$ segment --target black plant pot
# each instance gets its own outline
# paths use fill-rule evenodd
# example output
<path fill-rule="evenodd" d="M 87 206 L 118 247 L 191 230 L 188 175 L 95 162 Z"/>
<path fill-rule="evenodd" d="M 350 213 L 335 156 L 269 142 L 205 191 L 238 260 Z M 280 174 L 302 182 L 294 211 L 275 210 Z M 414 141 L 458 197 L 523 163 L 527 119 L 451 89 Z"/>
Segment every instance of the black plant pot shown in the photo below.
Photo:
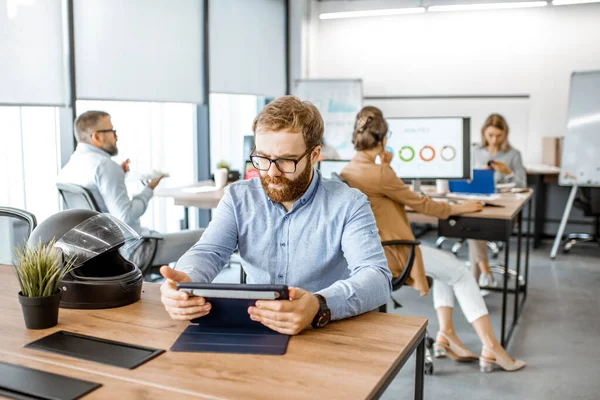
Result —
<path fill-rule="evenodd" d="M 43 329 L 50 328 L 57 325 L 60 299 L 62 291 L 61 293 L 60 289 L 57 293 L 51 296 L 41 297 L 31 297 L 23 296 L 21 291 L 19 294 L 19 301 L 21 305 L 26 327 L 29 329 Z"/>

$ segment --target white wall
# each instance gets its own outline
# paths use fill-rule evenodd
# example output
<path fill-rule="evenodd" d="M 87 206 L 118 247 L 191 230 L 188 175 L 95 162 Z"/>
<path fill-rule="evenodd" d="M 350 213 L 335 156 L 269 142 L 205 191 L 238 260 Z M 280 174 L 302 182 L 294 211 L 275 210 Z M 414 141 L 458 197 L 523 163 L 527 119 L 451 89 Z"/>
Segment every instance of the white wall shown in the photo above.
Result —
<path fill-rule="evenodd" d="M 352 2 L 332 2 L 318 3 L 313 1 L 310 5 L 311 17 L 307 21 L 308 26 L 307 54 L 304 61 L 307 78 L 363 78 L 365 96 L 478 95 L 503 95 L 530 94 L 527 148 L 521 150 L 527 163 L 541 163 L 541 137 L 562 135 L 565 129 L 570 75 L 572 71 L 600 69 L 600 4 L 530 9 L 472 12 L 427 13 L 415 15 L 327 20 L 318 20 L 320 9 L 326 7 L 328 12 L 334 11 L 335 7 L 342 9 Z"/>

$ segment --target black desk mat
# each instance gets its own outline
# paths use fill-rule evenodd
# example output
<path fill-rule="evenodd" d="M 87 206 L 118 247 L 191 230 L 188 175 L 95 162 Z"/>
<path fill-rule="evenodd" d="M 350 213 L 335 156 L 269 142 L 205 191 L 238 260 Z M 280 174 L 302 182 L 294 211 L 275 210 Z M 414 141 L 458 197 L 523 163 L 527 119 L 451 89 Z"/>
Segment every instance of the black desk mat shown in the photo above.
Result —
<path fill-rule="evenodd" d="M 24 347 L 51 352 L 82 359 L 129 369 L 132 369 L 165 352 L 162 350 L 114 341 L 83 335 L 65 331 L 59 331 L 25 345 Z"/>
<path fill-rule="evenodd" d="M 33 399 L 72 400 L 77 399 L 102 386 L 101 384 L 77 379 L 3 362 L 0 362 L 0 396 L 3 396 L 14 399 Z"/>

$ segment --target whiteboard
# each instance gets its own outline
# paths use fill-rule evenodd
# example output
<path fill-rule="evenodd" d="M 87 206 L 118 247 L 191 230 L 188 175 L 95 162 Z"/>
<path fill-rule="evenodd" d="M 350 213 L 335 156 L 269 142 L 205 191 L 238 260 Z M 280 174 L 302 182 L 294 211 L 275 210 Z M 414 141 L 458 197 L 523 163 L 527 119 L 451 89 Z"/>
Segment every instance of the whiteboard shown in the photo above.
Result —
<path fill-rule="evenodd" d="M 295 80 L 292 93 L 303 101 L 308 101 L 315 105 L 323 117 L 325 127 L 324 132 L 324 148 L 322 152 L 325 159 L 351 159 L 355 152 L 351 141 L 356 115 L 362 109 L 363 103 L 362 81 L 358 79 L 330 80 L 322 79 Z"/>
<path fill-rule="evenodd" d="M 365 105 L 372 105 L 381 109 L 385 118 L 404 117 L 410 118 L 417 117 L 463 117 L 470 118 L 471 133 L 470 138 L 472 144 L 481 143 L 481 128 L 490 114 L 497 113 L 501 115 L 506 119 L 509 126 L 509 141 L 511 145 L 525 155 L 528 147 L 529 115 L 529 96 L 503 97 L 474 97 L 429 97 L 365 98 Z"/>
<path fill-rule="evenodd" d="M 574 72 L 571 76 L 571 81 L 567 123 L 561 162 L 561 170 L 559 182 L 561 185 L 600 186 L 600 157 L 598 153 L 600 149 L 600 71 L 592 71 L 588 72 Z"/>

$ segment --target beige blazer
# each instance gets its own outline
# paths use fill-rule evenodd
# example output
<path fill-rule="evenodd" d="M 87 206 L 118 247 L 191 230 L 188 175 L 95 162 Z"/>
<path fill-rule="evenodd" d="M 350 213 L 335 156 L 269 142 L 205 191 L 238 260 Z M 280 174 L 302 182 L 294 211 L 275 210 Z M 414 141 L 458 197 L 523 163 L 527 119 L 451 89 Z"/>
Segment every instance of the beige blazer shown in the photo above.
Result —
<path fill-rule="evenodd" d="M 376 164 L 365 152 L 358 152 L 349 164 L 342 170 L 341 175 L 351 187 L 359 189 L 367 196 L 374 214 L 379 232 L 382 241 L 395 240 L 415 240 L 414 236 L 411 230 L 405 208 L 407 206 L 422 214 L 444 219 L 449 217 L 451 206 L 444 202 L 437 202 L 414 192 L 400 179 L 388 164 Z M 409 246 L 385 246 L 384 248 L 389 268 L 395 278 L 401 274 L 410 252 Z M 426 279 L 421 250 L 417 248 L 415 261 L 407 283 L 417 290 L 422 291 L 427 291 L 429 287 Z"/>

